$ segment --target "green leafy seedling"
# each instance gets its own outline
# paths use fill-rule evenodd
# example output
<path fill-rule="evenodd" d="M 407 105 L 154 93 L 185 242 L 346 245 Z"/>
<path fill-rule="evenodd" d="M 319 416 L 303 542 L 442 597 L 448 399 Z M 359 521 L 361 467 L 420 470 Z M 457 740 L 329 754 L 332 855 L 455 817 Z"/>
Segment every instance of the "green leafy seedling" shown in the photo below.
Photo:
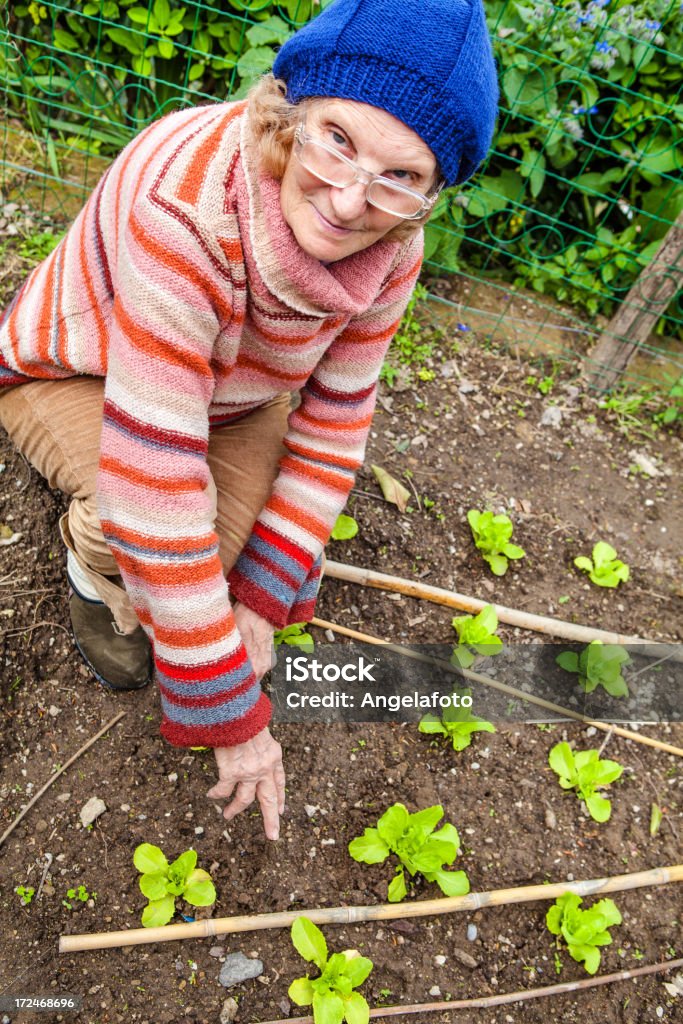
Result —
<path fill-rule="evenodd" d="M 297 647 L 305 652 L 310 653 L 314 651 L 314 641 L 312 635 L 305 630 L 307 623 L 297 623 L 286 626 L 284 629 L 275 631 L 274 636 L 274 646 L 276 647 L 282 644 Z"/>
<path fill-rule="evenodd" d="M 459 837 L 454 825 L 446 824 L 437 832 L 433 831 L 445 812 L 439 804 L 411 814 L 402 803 L 396 803 L 383 814 L 375 827 L 365 829 L 363 835 L 351 841 L 348 851 L 354 860 L 369 864 L 381 863 L 393 853 L 399 858 L 400 863 L 388 888 L 388 902 L 399 902 L 407 895 L 406 869 L 411 876 L 420 873 L 428 882 L 436 882 L 443 893 L 448 896 L 464 895 L 471 889 L 465 871 L 445 871 L 442 866 L 453 864 L 460 846 Z"/>
<path fill-rule="evenodd" d="M 599 947 L 611 944 L 613 940 L 608 930 L 611 926 L 621 924 L 623 918 L 612 899 L 602 899 L 586 910 L 581 909 L 582 897 L 568 891 L 562 895 L 548 911 L 546 917 L 546 925 L 551 933 L 564 939 L 571 957 L 578 962 L 583 962 L 586 972 L 591 975 L 595 974 L 600 964 L 601 955 Z"/>
<path fill-rule="evenodd" d="M 629 566 L 617 558 L 617 553 L 613 547 L 605 542 L 598 542 L 593 546 L 592 559 L 585 556 L 579 556 L 574 559 L 574 566 L 589 573 L 589 579 L 598 586 L 609 588 L 616 588 L 621 582 L 625 582 L 629 579 L 630 571 Z"/>
<path fill-rule="evenodd" d="M 463 707 L 460 702 L 457 707 L 452 704 L 445 708 L 441 717 L 429 714 L 423 717 L 419 724 L 419 731 L 426 734 L 439 734 L 447 736 L 451 741 L 454 750 L 461 751 L 470 745 L 473 733 L 480 731 L 495 732 L 495 728 L 492 723 L 472 714 L 470 707 Z M 471 697 L 471 689 L 455 690 L 459 697 L 465 696 Z"/>
<path fill-rule="evenodd" d="M 359 529 L 357 521 L 351 516 L 340 513 L 331 532 L 331 539 L 338 541 L 348 540 L 357 535 Z"/>
<path fill-rule="evenodd" d="M 181 897 L 193 906 L 209 906 L 215 902 L 216 892 L 208 872 L 196 868 L 197 854 L 192 848 L 186 851 L 170 864 L 161 850 L 152 844 L 144 843 L 137 847 L 134 853 L 134 865 L 142 874 L 139 882 L 142 893 L 149 901 L 142 914 L 142 923 L 145 928 L 166 925 L 174 915 L 176 898 Z"/>
<path fill-rule="evenodd" d="M 348 950 L 328 956 L 327 944 L 323 934 L 317 926 L 306 917 L 298 917 L 291 927 L 291 938 L 296 949 L 305 960 L 314 963 L 320 971 L 320 976 L 311 980 L 308 975 L 293 981 L 288 990 L 289 996 L 296 1005 L 303 1006 L 312 1005 L 315 1024 L 341 1024 L 345 1020 L 350 1024 L 369 1024 L 369 1005 L 359 992 L 352 991 L 366 980 L 373 968 L 373 962 L 368 958 L 361 956 L 357 950 Z"/>
<path fill-rule="evenodd" d="M 490 511 L 479 512 L 473 509 L 467 512 L 467 517 L 476 546 L 481 551 L 482 556 L 496 576 L 503 576 L 507 571 L 510 560 L 520 559 L 525 556 L 524 550 L 520 547 L 509 542 L 513 531 L 513 524 L 509 517 L 504 514 L 495 515 Z"/>
<path fill-rule="evenodd" d="M 583 799 L 592 818 L 601 823 L 609 820 L 611 813 L 611 801 L 596 791 L 599 787 L 603 787 L 620 778 L 624 767 L 617 762 L 609 760 L 600 760 L 596 749 L 574 753 L 567 742 L 560 742 L 551 749 L 549 755 L 549 764 L 559 777 L 560 786 L 564 789 L 575 789 L 579 798 Z"/>
<path fill-rule="evenodd" d="M 23 906 L 29 906 L 35 894 L 35 890 L 33 887 L 23 886 L 16 886 L 14 892 L 19 896 Z"/>
<path fill-rule="evenodd" d="M 574 652 L 566 651 L 557 656 L 556 663 L 562 668 L 579 676 L 579 684 L 586 693 L 591 693 L 600 685 L 612 696 L 617 697 L 628 696 L 628 687 L 621 673 L 621 665 L 630 664 L 630 658 L 626 650 L 618 645 L 604 644 L 599 640 L 594 640 L 584 648 L 580 655 Z"/>
<path fill-rule="evenodd" d="M 502 640 L 494 634 L 498 626 L 498 619 L 493 605 L 487 605 L 475 616 L 469 615 L 453 618 L 452 624 L 458 635 L 458 645 L 454 648 L 451 658 L 451 662 L 455 667 L 468 668 L 475 662 L 475 656 L 472 651 L 479 655 L 486 656 L 493 656 L 500 653 L 502 649 Z"/>

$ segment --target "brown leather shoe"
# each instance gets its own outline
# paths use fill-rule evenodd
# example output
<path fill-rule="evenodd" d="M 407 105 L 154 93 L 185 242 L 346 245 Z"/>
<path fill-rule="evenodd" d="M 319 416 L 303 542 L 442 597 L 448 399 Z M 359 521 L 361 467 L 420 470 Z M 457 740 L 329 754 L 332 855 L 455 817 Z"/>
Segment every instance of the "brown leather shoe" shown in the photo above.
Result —
<path fill-rule="evenodd" d="M 150 641 L 140 626 L 131 634 L 119 634 L 112 612 L 102 603 L 85 600 L 72 590 L 69 599 L 69 605 L 72 627 L 76 646 L 88 667 L 103 685 L 113 690 L 137 690 L 147 685 L 152 677 L 153 660 Z"/>

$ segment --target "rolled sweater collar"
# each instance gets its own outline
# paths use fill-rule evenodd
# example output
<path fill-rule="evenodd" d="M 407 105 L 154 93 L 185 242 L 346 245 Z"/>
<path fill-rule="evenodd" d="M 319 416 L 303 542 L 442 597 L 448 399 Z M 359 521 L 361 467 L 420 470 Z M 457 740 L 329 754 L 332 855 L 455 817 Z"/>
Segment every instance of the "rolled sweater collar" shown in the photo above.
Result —
<path fill-rule="evenodd" d="M 400 242 L 380 240 L 364 250 L 327 265 L 306 253 L 300 246 L 283 216 L 280 199 L 280 182 L 263 172 L 260 166 L 246 110 L 241 127 L 241 159 L 237 169 L 237 200 L 240 225 L 245 242 L 243 224 L 249 223 L 248 240 L 251 260 L 267 289 L 291 309 L 313 316 L 346 315 L 355 316 L 367 310 L 378 296 L 386 279 L 398 260 L 402 246 Z"/>

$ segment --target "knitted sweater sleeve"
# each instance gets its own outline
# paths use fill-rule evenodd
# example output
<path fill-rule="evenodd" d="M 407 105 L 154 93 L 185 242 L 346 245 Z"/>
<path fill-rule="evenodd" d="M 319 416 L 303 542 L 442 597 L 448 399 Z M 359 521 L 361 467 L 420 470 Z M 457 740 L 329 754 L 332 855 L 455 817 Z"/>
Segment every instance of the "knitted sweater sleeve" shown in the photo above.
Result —
<path fill-rule="evenodd" d="M 286 449 L 270 498 L 257 520 L 249 540 L 228 578 L 232 594 L 277 627 L 312 617 L 317 587 L 320 555 L 353 484 L 357 470 L 362 463 L 376 400 L 377 382 L 386 351 L 400 321 L 419 274 L 422 258 L 422 235 L 421 231 L 402 249 L 400 257 L 370 309 L 351 320 L 327 350 L 301 392 L 301 404 L 290 416 L 284 443 Z"/>
<path fill-rule="evenodd" d="M 174 745 L 232 746 L 250 739 L 268 725 L 271 705 L 258 684 L 231 612 L 227 584 L 219 558 L 218 538 L 213 528 L 208 465 L 208 410 L 214 387 L 211 361 L 217 337 L 231 316 L 231 288 L 225 264 L 213 250 L 215 236 L 200 225 L 173 221 L 148 195 L 134 202 L 121 224 L 115 259 L 111 259 L 114 305 L 110 329 L 98 487 L 98 505 L 103 533 L 114 555 L 139 620 L 152 641 L 163 715 L 161 733 Z"/>

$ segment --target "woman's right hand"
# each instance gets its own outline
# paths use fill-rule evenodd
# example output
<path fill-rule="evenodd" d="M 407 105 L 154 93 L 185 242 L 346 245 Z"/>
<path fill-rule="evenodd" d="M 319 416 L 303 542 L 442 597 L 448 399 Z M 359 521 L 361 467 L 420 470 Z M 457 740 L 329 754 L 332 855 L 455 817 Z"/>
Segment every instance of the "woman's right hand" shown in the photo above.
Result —
<path fill-rule="evenodd" d="M 218 781 L 206 795 L 211 799 L 229 799 L 235 791 L 234 799 L 223 808 L 224 819 L 229 820 L 248 807 L 257 798 L 260 805 L 266 837 L 275 840 L 279 838 L 279 817 L 284 813 L 285 801 L 285 775 L 282 763 L 282 747 L 271 735 L 269 729 L 265 728 L 249 741 L 233 747 L 214 749 L 218 772 Z"/>

